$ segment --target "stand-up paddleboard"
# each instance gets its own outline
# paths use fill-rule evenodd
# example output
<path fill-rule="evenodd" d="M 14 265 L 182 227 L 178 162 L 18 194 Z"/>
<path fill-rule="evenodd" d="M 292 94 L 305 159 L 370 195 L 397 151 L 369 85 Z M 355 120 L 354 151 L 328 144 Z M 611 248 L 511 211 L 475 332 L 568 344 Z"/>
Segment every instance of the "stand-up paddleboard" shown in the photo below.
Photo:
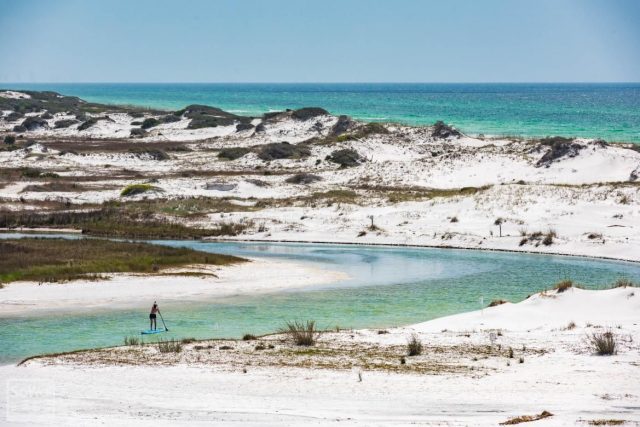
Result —
<path fill-rule="evenodd" d="M 150 330 L 152 329 L 148 330 L 141 331 L 141 334 L 144 335 L 151 334 L 155 334 L 160 333 L 167 332 L 167 329 L 164 329 L 160 328 L 162 329 Z"/>

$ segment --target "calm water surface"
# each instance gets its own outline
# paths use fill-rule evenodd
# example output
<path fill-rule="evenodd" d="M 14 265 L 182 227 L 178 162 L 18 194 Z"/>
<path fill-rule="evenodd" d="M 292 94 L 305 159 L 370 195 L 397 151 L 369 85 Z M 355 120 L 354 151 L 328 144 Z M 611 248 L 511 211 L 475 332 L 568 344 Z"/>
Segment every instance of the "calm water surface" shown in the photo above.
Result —
<path fill-rule="evenodd" d="M 188 247 L 204 251 L 244 256 L 277 258 L 307 263 L 323 268 L 347 273 L 350 279 L 328 285 L 256 296 L 233 297 L 211 300 L 161 302 L 164 316 L 171 332 L 164 337 L 239 337 L 246 333 L 262 334 L 276 330 L 288 319 L 315 319 L 321 327 L 384 327 L 414 323 L 450 314 L 479 309 L 481 297 L 485 304 L 498 297 L 518 302 L 530 294 L 548 287 L 560 279 L 571 278 L 594 288 L 604 286 L 621 276 L 640 281 L 640 264 L 571 257 L 444 249 L 304 244 L 228 243 L 188 241 L 154 241 L 159 244 Z M 120 344 L 124 336 L 135 335 L 147 327 L 148 311 L 128 309 L 54 314 L 13 318 L 0 318 L 0 363 L 12 362 L 29 355 Z"/>

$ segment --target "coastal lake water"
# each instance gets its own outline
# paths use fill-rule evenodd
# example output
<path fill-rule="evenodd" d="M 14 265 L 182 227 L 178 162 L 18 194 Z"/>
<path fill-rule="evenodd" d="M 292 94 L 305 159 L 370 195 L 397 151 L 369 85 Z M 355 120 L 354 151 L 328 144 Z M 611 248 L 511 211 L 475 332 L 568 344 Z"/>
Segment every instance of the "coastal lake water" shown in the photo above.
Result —
<path fill-rule="evenodd" d="M 587 258 L 481 251 L 423 248 L 309 244 L 210 242 L 195 241 L 152 241 L 158 244 L 187 247 L 203 251 L 250 257 L 266 257 L 308 263 L 316 267 L 346 273 L 349 278 L 335 283 L 291 291 L 247 296 L 191 301 L 160 301 L 170 334 L 162 334 L 164 338 L 198 338 L 241 337 L 244 333 L 263 334 L 278 330 L 288 320 L 315 319 L 321 328 L 381 328 L 416 323 L 446 315 L 479 309 L 497 298 L 518 302 L 533 293 L 550 287 L 560 279 L 570 278 L 591 288 L 601 288 L 622 277 L 640 281 L 640 264 Z M 124 337 L 135 335 L 147 328 L 148 314 L 146 309 L 119 309 L 115 308 L 31 316 L 0 318 L 0 363 L 11 363 L 31 355 L 122 344 Z M 21 236 L 4 234 L 0 238 Z"/>
<path fill-rule="evenodd" d="M 519 83 L 507 84 L 495 83 L 475 84 L 453 83 L 390 83 L 226 84 L 203 83 L 195 84 L 165 83 L 161 84 L 121 83 L 60 83 L 18 84 L 2 83 L 0 88 L 30 90 L 50 90 L 100 103 L 133 105 L 172 110 L 178 110 L 190 104 L 203 104 L 218 107 L 237 114 L 259 116 L 264 112 L 313 106 L 325 108 L 333 114 L 345 114 L 364 121 L 397 122 L 415 125 L 427 125 L 442 120 L 457 127 L 467 134 L 506 135 L 541 137 L 552 135 L 599 138 L 611 141 L 640 143 L 640 83 L 595 84 L 589 83 Z"/>

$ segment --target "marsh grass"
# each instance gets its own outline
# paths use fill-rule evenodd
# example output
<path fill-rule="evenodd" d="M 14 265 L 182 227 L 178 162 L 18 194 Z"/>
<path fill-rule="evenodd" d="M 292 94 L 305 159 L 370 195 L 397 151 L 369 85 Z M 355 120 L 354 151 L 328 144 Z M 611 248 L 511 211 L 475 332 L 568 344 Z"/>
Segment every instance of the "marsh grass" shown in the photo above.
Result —
<path fill-rule="evenodd" d="M 121 242 L 93 239 L 25 239 L 9 239 L 0 241 L 0 251 L 3 255 L 0 259 L 0 282 L 9 282 L 19 280 L 32 280 L 42 282 L 58 282 L 79 279 L 83 279 L 103 273 L 129 272 L 146 273 L 153 273 L 155 269 L 196 264 L 226 265 L 244 261 L 238 257 L 200 252 L 184 248 L 173 248 L 143 243 Z"/>

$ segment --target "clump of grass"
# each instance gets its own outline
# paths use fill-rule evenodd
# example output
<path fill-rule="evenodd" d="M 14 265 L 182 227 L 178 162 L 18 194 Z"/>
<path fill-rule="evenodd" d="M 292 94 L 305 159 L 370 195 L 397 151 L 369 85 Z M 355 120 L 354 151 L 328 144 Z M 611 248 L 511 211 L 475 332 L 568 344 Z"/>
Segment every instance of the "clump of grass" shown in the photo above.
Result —
<path fill-rule="evenodd" d="M 572 321 L 563 329 L 568 330 L 572 330 L 576 328 L 576 323 Z"/>
<path fill-rule="evenodd" d="M 535 415 L 526 415 L 512 418 L 504 422 L 498 423 L 501 425 L 513 425 L 522 423 L 535 421 L 553 416 L 553 414 L 545 410 L 539 414 Z"/>
<path fill-rule="evenodd" d="M 587 238 L 591 240 L 598 239 L 602 239 L 602 234 L 600 233 L 592 233 L 594 232 L 587 234 Z"/>
<path fill-rule="evenodd" d="M 255 335 L 251 334 L 244 334 L 242 338 L 243 341 L 248 341 L 255 340 L 258 338 Z"/>
<path fill-rule="evenodd" d="M 287 322 L 285 328 L 283 328 L 281 332 L 289 335 L 289 336 L 297 346 L 314 346 L 320 334 L 320 333 L 316 328 L 316 322 L 307 320 L 306 322 L 299 321 Z"/>
<path fill-rule="evenodd" d="M 179 341 L 171 339 L 172 340 L 164 340 L 160 339 L 157 344 L 157 347 L 160 353 L 180 353 L 182 350 L 182 343 Z"/>
<path fill-rule="evenodd" d="M 197 341 L 196 340 L 196 339 L 192 337 L 188 337 L 190 338 L 184 338 L 180 340 L 181 344 L 189 344 Z"/>
<path fill-rule="evenodd" d="M 127 186 L 122 190 L 120 196 L 125 197 L 132 196 L 152 191 L 163 191 L 160 188 L 149 184 L 132 184 Z"/>
<path fill-rule="evenodd" d="M 598 355 L 613 355 L 617 354 L 617 340 L 615 335 L 612 331 L 608 330 L 607 331 L 594 333 L 588 336 L 588 340 L 590 344 L 594 350 Z"/>
<path fill-rule="evenodd" d="M 618 288 L 635 287 L 634 282 L 633 282 L 627 278 L 619 278 L 610 286 L 613 288 Z"/>
<path fill-rule="evenodd" d="M 139 345 L 142 343 L 141 342 L 140 338 L 133 336 L 128 336 L 124 337 L 124 345 L 127 346 L 132 346 Z"/>
<path fill-rule="evenodd" d="M 492 301 L 491 302 L 488 306 L 489 307 L 493 307 L 507 303 L 508 301 L 501 299 L 497 299 Z"/>
<path fill-rule="evenodd" d="M 556 232 L 552 229 L 551 229 L 547 231 L 547 232 L 544 236 L 543 241 L 542 239 L 542 244 L 546 246 L 549 246 L 553 244 L 554 240 L 557 236 Z"/>
<path fill-rule="evenodd" d="M 408 341 L 407 346 L 407 352 L 408 356 L 414 356 L 419 355 L 422 353 L 423 349 L 423 345 L 421 341 L 417 335 L 413 334 Z"/>
<path fill-rule="evenodd" d="M 450 218 L 450 222 L 452 223 L 456 223 L 460 221 L 458 220 L 457 216 L 454 216 Z"/>
<path fill-rule="evenodd" d="M 566 279 L 555 284 L 554 288 L 557 292 L 558 293 L 562 293 L 574 286 L 574 284 L 572 280 Z"/>
<path fill-rule="evenodd" d="M 627 420 L 613 419 L 596 419 L 594 420 L 590 420 L 588 421 L 588 425 L 595 426 L 616 426 L 626 424 Z"/>

